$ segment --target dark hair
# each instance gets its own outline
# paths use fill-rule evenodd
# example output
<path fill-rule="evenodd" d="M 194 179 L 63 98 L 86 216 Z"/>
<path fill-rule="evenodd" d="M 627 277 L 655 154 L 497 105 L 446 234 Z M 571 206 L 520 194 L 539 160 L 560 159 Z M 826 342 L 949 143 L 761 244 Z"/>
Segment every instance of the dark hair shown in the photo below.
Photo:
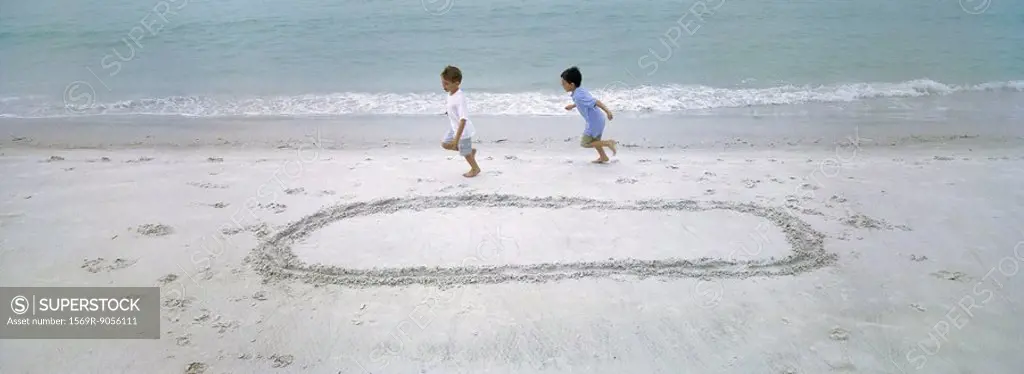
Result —
<path fill-rule="evenodd" d="M 450 82 L 461 83 L 462 79 L 462 74 L 460 69 L 454 66 L 448 65 L 444 69 L 441 74 L 441 77 Z"/>
<path fill-rule="evenodd" d="M 582 75 L 580 71 L 576 66 L 572 66 L 561 73 L 561 78 L 570 83 L 574 84 L 576 88 L 580 87 L 582 80 Z"/>

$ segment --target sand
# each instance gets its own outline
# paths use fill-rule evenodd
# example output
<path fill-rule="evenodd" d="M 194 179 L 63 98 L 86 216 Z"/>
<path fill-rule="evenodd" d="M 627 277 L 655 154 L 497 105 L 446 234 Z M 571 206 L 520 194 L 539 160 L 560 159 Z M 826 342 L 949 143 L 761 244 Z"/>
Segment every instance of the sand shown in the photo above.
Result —
<path fill-rule="evenodd" d="M 1024 362 L 1017 352 L 1023 337 L 1024 276 L 1019 275 L 1024 256 L 1024 142 L 1020 137 L 991 134 L 865 132 L 849 127 L 846 135 L 751 136 L 724 129 L 711 142 L 663 144 L 634 137 L 607 166 L 588 163 L 596 155 L 562 139 L 579 124 L 570 121 L 543 140 L 502 132 L 480 140 L 480 177 L 462 178 L 467 165 L 453 153 L 441 150 L 427 132 L 397 137 L 348 133 L 345 142 L 306 127 L 262 140 L 221 125 L 193 143 L 193 128 L 176 138 L 166 128 L 132 129 L 97 143 L 103 134 L 73 127 L 30 128 L 19 122 L 0 126 L 11 138 L 0 142 L 0 284 L 7 286 L 160 286 L 163 292 L 160 340 L 0 340 L 0 373 L 367 373 L 814 373 L 837 372 L 894 373 L 1012 373 Z M 81 131 L 79 142 L 66 134 Z"/>

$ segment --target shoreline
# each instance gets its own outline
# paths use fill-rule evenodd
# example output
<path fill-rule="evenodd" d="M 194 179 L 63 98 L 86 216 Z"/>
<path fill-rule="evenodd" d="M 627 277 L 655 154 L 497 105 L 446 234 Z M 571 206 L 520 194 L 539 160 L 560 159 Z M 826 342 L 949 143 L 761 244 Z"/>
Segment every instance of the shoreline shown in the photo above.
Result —
<path fill-rule="evenodd" d="M 448 125 L 441 116 L 405 117 L 372 116 L 368 117 L 305 119 L 298 118 L 252 119 L 141 118 L 134 116 L 114 116 L 65 119 L 0 119 L 0 149 L 171 149 L 180 148 L 289 149 L 318 138 L 322 148 L 335 150 L 388 148 L 435 149 Z M 898 147 L 958 145 L 980 147 L 1016 147 L 1024 144 L 1024 131 L 1013 118 L 986 119 L 979 117 L 910 120 L 884 117 L 750 117 L 663 116 L 651 118 L 617 117 L 608 124 L 606 138 L 617 139 L 623 149 L 704 150 L 728 151 L 744 149 L 767 150 L 800 149 L 819 150 L 854 143 L 861 147 Z M 512 145 L 528 149 L 575 149 L 583 126 L 578 116 L 541 117 L 525 116 L 474 116 L 479 135 L 475 143 L 487 147 Z"/>

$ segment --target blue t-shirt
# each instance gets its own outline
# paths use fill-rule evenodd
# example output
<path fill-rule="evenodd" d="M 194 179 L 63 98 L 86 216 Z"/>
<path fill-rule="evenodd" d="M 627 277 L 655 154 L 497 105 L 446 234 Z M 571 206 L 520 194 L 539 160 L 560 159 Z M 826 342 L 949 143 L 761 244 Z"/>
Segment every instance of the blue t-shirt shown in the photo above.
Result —
<path fill-rule="evenodd" d="M 579 87 L 571 93 L 571 97 L 578 111 L 586 122 L 585 135 L 596 136 L 602 135 L 605 125 L 605 116 L 601 109 L 596 106 L 597 101 L 584 87 Z"/>

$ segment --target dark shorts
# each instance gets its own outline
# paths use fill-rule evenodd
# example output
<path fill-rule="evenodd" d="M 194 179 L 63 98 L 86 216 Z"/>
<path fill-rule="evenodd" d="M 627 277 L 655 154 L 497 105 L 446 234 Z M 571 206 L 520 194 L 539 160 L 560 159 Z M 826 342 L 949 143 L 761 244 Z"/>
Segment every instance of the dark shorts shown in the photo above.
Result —
<path fill-rule="evenodd" d="M 593 136 L 585 134 L 583 135 L 582 135 L 580 143 L 581 147 L 591 147 L 591 143 L 595 141 L 600 141 L 602 136 L 602 135 Z"/>

